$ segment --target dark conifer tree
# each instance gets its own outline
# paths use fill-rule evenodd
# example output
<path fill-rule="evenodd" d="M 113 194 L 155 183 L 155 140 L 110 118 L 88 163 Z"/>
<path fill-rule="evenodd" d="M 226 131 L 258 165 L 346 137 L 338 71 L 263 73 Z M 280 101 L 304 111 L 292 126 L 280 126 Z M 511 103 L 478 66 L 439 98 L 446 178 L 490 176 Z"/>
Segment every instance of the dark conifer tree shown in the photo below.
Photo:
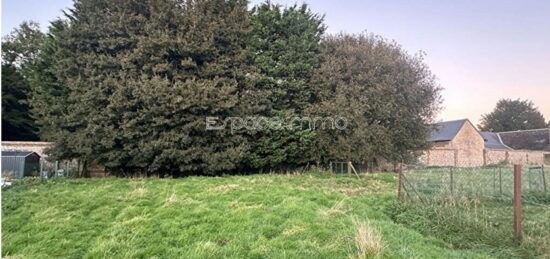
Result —
<path fill-rule="evenodd" d="M 287 123 L 293 118 L 302 116 L 304 110 L 309 106 L 312 93 L 311 78 L 314 70 L 319 67 L 319 48 L 321 37 L 325 29 L 322 17 L 312 12 L 305 4 L 300 6 L 296 5 L 286 8 L 266 2 L 252 9 L 253 33 L 248 46 L 254 53 L 253 62 L 263 77 L 257 83 L 257 88 L 263 92 L 269 105 L 264 115 L 273 118 L 277 118 Z M 247 155 L 247 161 L 253 168 L 285 168 L 302 165 L 311 160 L 312 148 L 311 144 L 315 136 L 314 132 L 297 124 L 291 128 L 264 130 L 252 135 L 251 148 Z"/>

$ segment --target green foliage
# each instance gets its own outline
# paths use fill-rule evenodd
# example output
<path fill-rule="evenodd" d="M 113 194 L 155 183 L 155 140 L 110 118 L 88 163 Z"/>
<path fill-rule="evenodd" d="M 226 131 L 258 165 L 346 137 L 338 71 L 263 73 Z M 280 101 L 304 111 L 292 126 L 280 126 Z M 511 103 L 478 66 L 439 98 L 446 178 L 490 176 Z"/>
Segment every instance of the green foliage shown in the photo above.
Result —
<path fill-rule="evenodd" d="M 487 131 L 498 132 L 520 130 L 538 129 L 547 127 L 547 125 L 544 117 L 531 101 L 527 100 L 520 100 L 502 99 L 497 102 L 495 109 L 490 113 L 483 115 L 479 126 L 480 130 Z"/>
<path fill-rule="evenodd" d="M 406 160 L 412 156 L 412 151 L 423 149 L 427 145 L 425 138 L 429 129 L 428 124 L 438 110 L 440 99 L 440 88 L 420 56 L 410 56 L 397 44 L 378 37 L 363 34 L 357 35 L 340 35 L 327 37 L 322 43 L 321 48 L 322 66 L 314 74 L 314 104 L 308 111 L 314 116 L 322 116 L 343 117 L 347 119 L 348 125 L 345 131 L 325 130 L 319 133 L 316 149 L 322 161 L 337 160 L 360 162 L 367 162 L 385 159 L 392 161 Z"/>
<path fill-rule="evenodd" d="M 34 123 L 29 114 L 29 107 L 27 102 L 29 90 L 29 86 L 16 67 L 6 64 L 2 64 L 2 140 L 33 140 L 37 139 Z"/>
<path fill-rule="evenodd" d="M 332 176 L 318 171 L 299 174 L 272 174 L 224 177 L 190 177 L 175 179 L 123 179 L 119 178 L 95 179 L 76 179 L 30 183 L 2 189 L 2 256 L 30 258 L 94 258 L 98 257 L 119 258 L 204 258 L 208 257 L 221 258 L 351 258 L 359 253 L 354 239 L 357 230 L 353 222 L 357 220 L 368 220 L 377 230 L 386 246 L 382 258 L 488 258 L 486 251 L 454 250 L 441 240 L 420 234 L 416 230 L 392 222 L 382 211 L 395 198 L 395 174 L 380 174 L 364 176 L 359 180 L 354 176 Z"/>
<path fill-rule="evenodd" d="M 20 26 L 2 39 L 2 140 L 35 140 L 38 138 L 36 132 L 36 126 L 30 115 L 29 108 L 29 98 L 31 91 L 29 84 L 24 75 L 23 71 L 27 64 L 31 63 L 38 53 L 43 39 L 43 35 L 39 28 L 38 24 L 34 22 L 23 22 Z"/>
<path fill-rule="evenodd" d="M 60 45 L 68 26 L 67 22 L 60 20 L 52 22 L 48 32 L 45 36 L 39 52 L 31 61 L 26 63 L 22 72 L 29 84 L 31 89 L 30 104 L 32 117 L 37 125 L 41 139 L 46 140 L 52 140 L 57 133 L 63 123 L 66 112 L 66 107 L 69 90 L 67 86 L 57 77 L 56 73 L 60 67 L 58 63 L 64 53 Z"/>
<path fill-rule="evenodd" d="M 249 25 L 245 1 L 126 1 L 118 2 L 94 0 L 76 1 L 69 15 L 70 25 L 60 47 L 66 51 L 57 62 L 58 66 L 56 76 L 68 85 L 67 113 L 64 117 L 65 122 L 55 136 L 56 144 L 53 154 L 62 157 L 76 157 L 107 166 L 114 172 L 143 171 L 148 173 L 157 171 L 172 172 L 211 173 L 235 169 L 247 144 L 241 136 L 219 131 L 205 131 L 205 116 L 231 116 L 246 108 L 252 110 L 245 102 L 253 98 L 251 78 L 247 63 L 250 57 L 244 47 L 248 39 Z"/>
<path fill-rule="evenodd" d="M 253 61 L 255 65 L 265 79 L 260 86 L 269 91 L 269 100 L 274 110 L 293 110 L 299 114 L 303 109 L 307 108 L 312 91 L 310 80 L 314 70 L 320 66 L 319 53 L 321 37 L 325 30 L 322 17 L 312 12 L 305 4 L 301 6 L 293 6 L 286 8 L 265 2 L 252 10 L 253 34 L 249 43 L 249 47 L 254 53 Z"/>
<path fill-rule="evenodd" d="M 254 53 L 253 64 L 259 71 L 261 79 L 256 82 L 256 88 L 261 90 L 263 100 L 267 105 L 262 115 L 277 118 L 284 120 L 303 115 L 303 110 L 310 105 L 310 98 L 312 94 L 311 77 L 315 69 L 320 66 L 319 51 L 321 37 L 324 31 L 323 18 L 312 12 L 306 5 L 283 8 L 267 1 L 252 9 L 252 19 L 253 29 L 248 47 Z M 268 129 L 249 135 L 251 146 L 250 151 L 245 155 L 246 163 L 253 168 L 288 168 L 302 165 L 312 160 L 312 144 L 315 137 L 315 132 L 297 125 L 293 128 L 280 130 Z"/>
<path fill-rule="evenodd" d="M 23 22 L 19 27 L 3 38 L 2 43 L 2 63 L 12 65 L 19 68 L 29 61 L 33 60 L 38 53 L 44 36 L 39 27 L 38 23 L 30 21 L 31 22 Z"/>
<path fill-rule="evenodd" d="M 266 2 L 248 11 L 246 0 L 180 0 L 158 1 L 136 0 L 126 1 L 78 0 L 67 14 L 67 21 L 54 21 L 37 57 L 23 70 L 32 87 L 32 112 L 40 127 L 40 137 L 56 142 L 51 154 L 54 158 L 77 159 L 105 166 L 114 174 L 139 173 L 155 174 L 159 172 L 175 175 L 200 174 L 220 174 L 233 171 L 289 169 L 334 159 L 365 163 L 380 158 L 396 161 L 412 157 L 412 152 L 427 146 L 424 137 L 439 100 L 439 89 L 421 58 L 409 56 L 396 44 L 364 35 L 321 38 L 325 30 L 322 17 L 311 11 L 306 5 L 285 8 Z M 262 116 L 286 120 L 299 116 L 330 116 L 341 115 L 350 120 L 351 127 L 343 132 L 310 130 L 304 125 L 282 130 L 272 129 L 256 131 L 206 130 L 206 118 Z"/>

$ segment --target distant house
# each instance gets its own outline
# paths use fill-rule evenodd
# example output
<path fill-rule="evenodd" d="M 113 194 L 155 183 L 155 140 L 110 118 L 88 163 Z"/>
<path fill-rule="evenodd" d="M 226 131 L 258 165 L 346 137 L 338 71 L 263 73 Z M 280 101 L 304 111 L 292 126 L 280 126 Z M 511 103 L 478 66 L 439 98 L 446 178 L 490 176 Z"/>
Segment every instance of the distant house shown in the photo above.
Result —
<path fill-rule="evenodd" d="M 550 148 L 548 143 L 550 136 L 547 129 L 527 131 L 503 132 L 504 133 L 482 132 L 478 131 L 474 125 L 467 119 L 448 121 L 435 124 L 433 129 L 427 139 L 433 144 L 430 149 L 420 158 L 421 162 L 430 166 L 461 166 L 465 167 L 474 166 L 479 166 L 502 163 L 539 164 L 543 164 L 545 159 L 545 155 L 549 155 L 548 149 Z"/>

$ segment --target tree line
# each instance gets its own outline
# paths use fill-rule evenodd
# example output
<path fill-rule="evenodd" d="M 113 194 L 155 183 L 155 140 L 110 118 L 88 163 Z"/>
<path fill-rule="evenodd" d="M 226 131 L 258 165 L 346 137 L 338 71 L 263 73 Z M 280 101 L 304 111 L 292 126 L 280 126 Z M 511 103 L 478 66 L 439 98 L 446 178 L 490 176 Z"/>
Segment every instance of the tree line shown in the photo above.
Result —
<path fill-rule="evenodd" d="M 26 23 L 4 41 L 2 72 L 4 117 L 8 118 L 4 100 L 22 105 L 14 110 L 25 112 L 27 122 L 13 126 L 27 129 L 29 136 L 55 142 L 49 154 L 56 159 L 76 159 L 105 166 L 114 174 L 136 173 L 179 175 L 278 170 L 297 168 L 335 160 L 371 163 L 384 160 L 394 162 L 410 159 L 428 145 L 425 138 L 440 104 L 440 88 L 420 54 L 411 55 L 395 42 L 368 33 L 327 35 L 323 17 L 304 4 L 287 7 L 265 2 L 251 8 L 245 0 L 176 0 L 160 1 L 138 0 L 77 0 L 62 18 L 51 23 L 47 33 L 41 33 L 36 24 Z M 271 118 L 342 116 L 349 122 L 343 130 L 306 128 L 251 130 L 206 130 L 206 117 L 241 117 L 262 116 Z M 24 95 L 5 98 L 11 93 L 4 93 L 5 84 L 21 90 Z"/>

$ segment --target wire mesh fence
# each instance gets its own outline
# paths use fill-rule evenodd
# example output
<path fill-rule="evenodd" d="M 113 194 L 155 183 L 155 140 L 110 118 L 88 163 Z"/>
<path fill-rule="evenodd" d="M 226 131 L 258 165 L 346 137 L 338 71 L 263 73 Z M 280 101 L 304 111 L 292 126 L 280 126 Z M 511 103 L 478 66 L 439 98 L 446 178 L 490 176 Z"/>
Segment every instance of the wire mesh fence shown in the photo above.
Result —
<path fill-rule="evenodd" d="M 514 177 L 514 167 L 507 165 L 484 167 L 426 167 L 410 165 L 403 167 L 398 192 L 401 200 L 409 205 L 426 211 L 433 221 L 434 228 L 441 227 L 436 224 L 456 225 L 465 230 L 471 229 L 488 242 L 514 243 L 516 234 L 514 227 L 515 222 L 514 205 L 514 194 L 519 193 L 514 191 L 514 184 L 516 180 L 521 186 L 520 198 L 522 206 L 519 219 L 523 226 L 523 243 L 532 249 L 534 255 L 545 257 L 550 255 L 550 194 L 548 188 L 548 169 L 543 166 L 523 166 L 518 173 L 520 180 Z"/>
<path fill-rule="evenodd" d="M 48 161 L 44 159 L 41 159 L 40 164 L 40 177 L 46 179 L 50 178 L 67 177 L 76 177 L 78 173 L 79 169 L 79 164 L 75 161 L 70 161 L 66 160 L 62 161 Z"/>
<path fill-rule="evenodd" d="M 403 191 L 408 199 L 426 200 L 452 196 L 475 198 L 509 200 L 513 195 L 514 178 L 513 174 L 514 170 L 512 166 L 476 167 L 430 167 L 406 166 L 404 176 Z M 522 167 L 522 190 L 526 199 L 530 195 L 535 195 L 545 193 L 548 187 L 548 180 L 546 176 L 548 169 L 541 166 L 536 167 Z"/>

